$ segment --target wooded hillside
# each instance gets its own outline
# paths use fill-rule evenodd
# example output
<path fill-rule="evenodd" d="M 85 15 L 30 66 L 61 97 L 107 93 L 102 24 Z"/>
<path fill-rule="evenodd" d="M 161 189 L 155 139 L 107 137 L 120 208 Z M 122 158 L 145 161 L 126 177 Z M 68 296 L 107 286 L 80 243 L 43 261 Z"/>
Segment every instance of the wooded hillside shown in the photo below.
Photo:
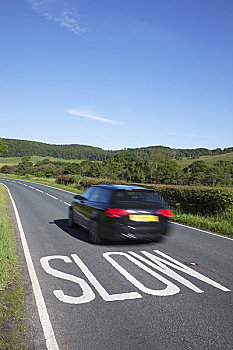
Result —
<path fill-rule="evenodd" d="M 233 147 L 223 149 L 219 148 L 211 150 L 205 148 L 187 149 L 173 149 L 169 147 L 161 146 L 153 146 L 137 148 L 129 148 L 127 149 L 114 151 L 110 150 L 104 150 L 100 148 L 86 145 L 73 144 L 67 145 L 57 145 L 27 140 L 7 139 L 3 139 L 8 147 L 8 152 L 3 156 L 8 157 L 16 157 L 33 156 L 52 157 L 66 159 L 94 160 L 101 161 L 111 158 L 119 154 L 129 154 L 138 157 L 150 157 L 154 155 L 159 156 L 157 155 L 165 156 L 171 159 L 193 158 L 194 159 L 200 156 L 204 156 L 221 154 L 233 152 Z"/>

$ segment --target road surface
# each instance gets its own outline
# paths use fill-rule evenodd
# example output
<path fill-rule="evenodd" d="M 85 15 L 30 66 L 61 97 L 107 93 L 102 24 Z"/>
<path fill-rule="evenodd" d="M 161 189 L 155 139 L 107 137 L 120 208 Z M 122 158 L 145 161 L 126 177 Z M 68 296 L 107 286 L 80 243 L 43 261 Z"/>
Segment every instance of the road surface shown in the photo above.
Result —
<path fill-rule="evenodd" d="M 40 318 L 44 331 L 41 326 L 34 327 L 34 349 L 39 350 L 43 349 L 54 350 L 180 350 L 194 349 L 227 350 L 233 349 L 233 240 L 186 227 L 181 225 L 173 224 L 170 236 L 163 243 L 138 243 L 130 242 L 95 245 L 90 243 L 87 232 L 81 228 L 69 229 L 67 217 L 69 205 L 73 197 L 72 193 L 25 181 L 0 178 L 0 182 L 8 187 L 18 211 L 19 217 L 31 260 L 39 287 L 34 286 Z M 31 307 L 32 318 L 39 319 L 36 315 L 38 309 Z"/>

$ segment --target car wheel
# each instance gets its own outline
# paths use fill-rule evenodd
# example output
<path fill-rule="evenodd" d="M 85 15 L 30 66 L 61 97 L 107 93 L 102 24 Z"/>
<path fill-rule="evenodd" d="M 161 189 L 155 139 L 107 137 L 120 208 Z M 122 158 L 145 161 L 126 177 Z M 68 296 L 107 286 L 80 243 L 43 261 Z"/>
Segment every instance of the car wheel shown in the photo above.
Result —
<path fill-rule="evenodd" d="M 69 227 L 75 227 L 75 223 L 73 219 L 73 211 L 70 207 L 68 215 L 68 221 Z"/>
<path fill-rule="evenodd" d="M 94 220 L 93 220 L 90 227 L 89 232 L 89 236 L 92 243 L 96 244 L 100 244 L 102 241 L 100 234 L 99 227 L 98 228 L 98 223 Z"/>

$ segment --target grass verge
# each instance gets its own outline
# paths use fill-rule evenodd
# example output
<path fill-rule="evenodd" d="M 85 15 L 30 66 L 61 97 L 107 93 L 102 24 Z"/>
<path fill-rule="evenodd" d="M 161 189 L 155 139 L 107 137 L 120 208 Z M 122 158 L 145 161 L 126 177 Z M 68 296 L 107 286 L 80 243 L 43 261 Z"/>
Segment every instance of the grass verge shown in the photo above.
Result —
<path fill-rule="evenodd" d="M 7 191 L 4 186 L 0 184 L 0 349 L 5 350 L 12 349 L 10 350 L 26 349 L 25 345 L 25 340 L 27 328 L 25 325 L 24 304 L 24 300 L 21 276 L 21 270 L 17 254 L 14 231 L 13 223 L 10 205 L 10 200 Z"/>
<path fill-rule="evenodd" d="M 233 238 L 233 214 L 231 213 L 222 213 L 217 215 L 207 216 L 196 215 L 178 212 L 176 214 L 175 212 L 175 217 L 172 221 L 180 223 L 196 228 L 200 228 L 200 229 L 212 232 L 217 233 Z"/>

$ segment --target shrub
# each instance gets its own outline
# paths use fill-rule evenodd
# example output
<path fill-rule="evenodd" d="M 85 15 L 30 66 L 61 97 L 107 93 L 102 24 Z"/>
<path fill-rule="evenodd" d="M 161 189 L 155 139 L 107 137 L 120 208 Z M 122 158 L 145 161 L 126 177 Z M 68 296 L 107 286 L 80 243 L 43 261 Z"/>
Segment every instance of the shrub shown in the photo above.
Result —
<path fill-rule="evenodd" d="M 7 174 L 11 174 L 13 171 L 12 167 L 8 165 L 5 165 L 0 168 L 0 173 Z"/>
<path fill-rule="evenodd" d="M 94 184 L 101 183 L 121 184 L 127 184 L 127 182 L 126 181 L 110 179 L 106 178 L 97 178 L 87 177 L 83 177 L 79 180 L 78 184 L 78 188 L 80 188 L 84 189 L 89 187 Z"/>
<path fill-rule="evenodd" d="M 35 177 L 45 177 L 45 173 L 41 171 L 38 171 L 33 174 Z"/>
<path fill-rule="evenodd" d="M 57 183 L 59 184 L 68 185 L 74 183 L 73 175 L 71 174 L 62 174 L 64 175 L 59 175 L 56 180 Z"/>

